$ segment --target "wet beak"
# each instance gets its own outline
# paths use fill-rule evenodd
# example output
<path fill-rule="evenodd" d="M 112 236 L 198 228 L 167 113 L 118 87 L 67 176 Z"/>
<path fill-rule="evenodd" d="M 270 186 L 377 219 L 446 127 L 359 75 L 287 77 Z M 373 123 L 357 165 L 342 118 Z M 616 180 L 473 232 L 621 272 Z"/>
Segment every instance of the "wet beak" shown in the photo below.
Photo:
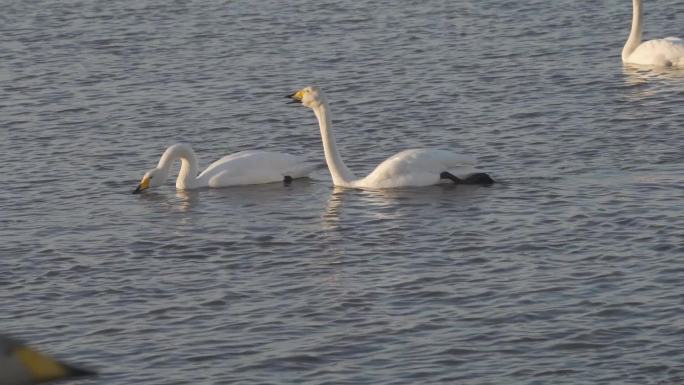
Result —
<path fill-rule="evenodd" d="M 148 188 L 149 188 L 150 183 L 150 179 L 148 178 L 144 178 L 134 191 L 132 191 L 132 194 L 138 194 L 142 192 L 144 190 Z"/>
<path fill-rule="evenodd" d="M 291 104 L 300 103 L 302 100 L 303 96 L 303 92 L 301 90 L 299 91 L 298 91 L 286 96 L 286 98 L 293 99 L 287 104 Z"/>

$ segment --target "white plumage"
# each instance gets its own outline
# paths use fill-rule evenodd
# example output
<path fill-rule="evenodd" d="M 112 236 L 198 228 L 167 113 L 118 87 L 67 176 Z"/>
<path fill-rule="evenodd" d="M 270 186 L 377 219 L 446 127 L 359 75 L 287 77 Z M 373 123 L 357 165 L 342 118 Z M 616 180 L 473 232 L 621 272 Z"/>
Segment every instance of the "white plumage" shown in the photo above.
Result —
<path fill-rule="evenodd" d="M 315 169 L 315 165 L 308 163 L 305 158 L 288 154 L 256 150 L 243 151 L 223 157 L 210 165 L 207 169 L 200 173 L 197 158 L 190 145 L 182 143 L 171 145 L 163 154 L 156 168 L 149 171 L 144 175 L 140 184 L 134 192 L 139 192 L 148 188 L 162 185 L 169 175 L 170 168 L 175 160 L 181 160 L 181 167 L 176 182 L 176 188 L 180 190 L 208 187 L 222 187 L 279 182 L 284 181 L 285 177 L 298 178 L 305 177 Z"/>
<path fill-rule="evenodd" d="M 309 86 L 291 95 L 293 99 L 312 109 L 318 119 L 326 160 L 335 186 L 374 189 L 427 186 L 452 181 L 462 183 L 490 184 L 494 181 L 486 174 L 477 171 L 474 167 L 475 163 L 472 158 L 456 154 L 449 151 L 436 149 L 412 149 L 403 151 L 389 158 L 376 167 L 369 175 L 363 178 L 357 178 L 345 165 L 337 149 L 334 136 L 331 130 L 331 121 L 326 100 L 320 89 L 314 86 Z"/>
<path fill-rule="evenodd" d="M 407 186 L 427 186 L 450 181 L 446 179 L 441 179 L 440 174 L 445 171 L 463 179 L 476 172 L 474 159 L 467 156 L 458 155 L 449 151 L 436 149 L 409 149 L 400 152 L 382 162 L 368 176 L 353 182 L 353 187 L 382 188 L 389 188 Z"/>
<path fill-rule="evenodd" d="M 643 7 L 642 0 L 633 0 L 633 15 L 631 31 L 629 37 L 622 50 L 622 61 L 627 64 L 631 64 L 660 67 L 673 67 L 684 68 L 684 40 L 676 37 L 670 37 L 662 39 L 656 39 L 642 42 L 643 22 Z"/>
<path fill-rule="evenodd" d="M 285 176 L 296 178 L 306 177 L 316 167 L 307 162 L 305 158 L 288 154 L 256 150 L 248 150 L 226 156 L 213 163 L 197 177 L 197 185 L 212 187 L 219 187 L 277 182 L 282 182 Z"/>

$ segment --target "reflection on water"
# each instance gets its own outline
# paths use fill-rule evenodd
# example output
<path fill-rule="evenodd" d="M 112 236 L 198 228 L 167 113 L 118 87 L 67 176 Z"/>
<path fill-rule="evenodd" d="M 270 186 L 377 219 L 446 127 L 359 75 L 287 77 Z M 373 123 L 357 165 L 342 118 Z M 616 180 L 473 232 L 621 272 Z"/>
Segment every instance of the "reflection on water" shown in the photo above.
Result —
<path fill-rule="evenodd" d="M 323 227 L 327 230 L 334 230 L 337 226 L 342 210 L 342 206 L 346 193 L 351 193 L 351 190 L 340 187 L 334 186 L 327 201 L 322 217 Z"/>
<path fill-rule="evenodd" d="M 684 69 L 680 68 L 655 67 L 649 66 L 642 66 L 631 64 L 623 64 L 623 72 L 626 76 L 629 82 L 633 82 L 639 84 L 649 81 L 656 80 L 672 80 L 684 78 Z"/>
<path fill-rule="evenodd" d="M 186 212 L 190 210 L 199 203 L 200 199 L 200 192 L 195 190 L 177 190 L 175 195 L 177 199 L 175 204 L 180 212 L 181 211 Z"/>
<path fill-rule="evenodd" d="M 168 191 L 168 192 L 162 189 L 150 189 L 139 194 L 133 195 L 134 199 L 139 199 L 146 202 L 154 203 L 155 206 L 164 208 L 172 211 L 187 212 L 189 211 L 200 202 L 201 191 L 197 190 L 175 190 L 175 192 Z"/>
<path fill-rule="evenodd" d="M 475 200 L 481 200 L 483 195 L 490 194 L 492 189 L 504 186 L 498 183 L 492 186 L 470 186 L 446 183 L 438 185 L 416 188 L 365 190 L 353 189 L 335 186 L 332 189 L 322 216 L 324 228 L 329 230 L 337 228 L 342 217 L 353 218 L 357 220 L 397 221 L 415 216 L 416 210 L 427 210 L 439 212 L 441 208 L 448 210 L 454 207 L 460 207 L 465 208 Z"/>
<path fill-rule="evenodd" d="M 639 87 L 637 96 L 646 97 L 655 96 L 662 87 L 668 87 L 671 81 L 681 86 L 682 79 L 684 81 L 684 69 L 680 68 L 667 68 L 644 66 L 640 66 L 632 64 L 624 64 L 623 71 L 625 82 L 628 86 Z"/>

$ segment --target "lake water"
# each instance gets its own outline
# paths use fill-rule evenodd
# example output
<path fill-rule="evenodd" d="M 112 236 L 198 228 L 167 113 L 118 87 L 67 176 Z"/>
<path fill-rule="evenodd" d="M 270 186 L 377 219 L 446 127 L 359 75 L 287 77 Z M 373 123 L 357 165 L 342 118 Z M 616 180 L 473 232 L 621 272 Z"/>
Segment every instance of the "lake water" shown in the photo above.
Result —
<path fill-rule="evenodd" d="M 419 3 L 379 1 L 98 1 L 9 1 L 2 5 L 0 52 L 0 170 L 4 181 L 0 203 L 0 323 L 2 330 L 59 356 L 101 371 L 101 376 L 78 384 L 682 384 L 684 374 L 684 72 L 623 68 L 619 54 L 630 28 L 630 1 L 427 1 Z M 193 145 L 204 167 L 223 155 L 247 149 L 265 149 L 303 155 L 322 163 L 323 152 L 313 111 L 286 103 L 284 96 L 309 84 L 318 84 L 327 94 L 340 150 L 352 171 L 364 175 L 385 158 L 405 148 L 439 147 L 470 155 L 500 183 L 488 187 L 443 186 L 375 192 L 333 188 L 326 168 L 285 188 L 281 183 L 177 193 L 172 182 L 140 195 L 129 194 L 167 146 L 182 140 Z M 646 5 L 646 37 L 684 35 L 681 0 L 648 1 Z"/>

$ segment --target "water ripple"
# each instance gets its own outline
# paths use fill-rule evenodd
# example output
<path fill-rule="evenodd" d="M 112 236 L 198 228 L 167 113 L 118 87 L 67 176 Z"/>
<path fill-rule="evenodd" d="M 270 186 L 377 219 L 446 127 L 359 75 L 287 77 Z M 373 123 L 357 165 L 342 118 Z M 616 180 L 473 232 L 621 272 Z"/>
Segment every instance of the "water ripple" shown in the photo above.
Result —
<path fill-rule="evenodd" d="M 539 0 L 523 2 L 290 2 L 230 3 L 211 1 L 195 4 L 147 0 L 112 2 L 12 2 L 3 8 L 0 112 L 4 118 L 0 162 L 6 184 L 0 204 L 0 278 L 3 330 L 103 373 L 92 384 L 337 384 L 677 384 L 682 382 L 682 305 L 679 291 L 684 251 L 682 111 L 684 77 L 680 72 L 624 67 L 618 61 L 632 11 L 625 4 L 566 2 L 551 7 Z M 204 166 L 226 154 L 252 148 L 292 152 L 320 162 L 324 156 L 312 111 L 285 104 L 282 96 L 312 82 L 328 91 L 338 145 L 350 168 L 361 175 L 395 151 L 413 147 L 439 147 L 470 154 L 500 182 L 487 189 L 449 185 L 388 191 L 361 191 L 333 188 L 325 167 L 287 187 L 278 184 L 176 193 L 172 183 L 143 195 L 130 194 L 144 171 L 154 166 L 164 147 L 179 141 L 191 142 Z M 648 16 L 649 35 L 664 36 L 679 29 L 682 21 L 654 9 Z M 659 9 L 676 8 L 670 0 Z"/>

